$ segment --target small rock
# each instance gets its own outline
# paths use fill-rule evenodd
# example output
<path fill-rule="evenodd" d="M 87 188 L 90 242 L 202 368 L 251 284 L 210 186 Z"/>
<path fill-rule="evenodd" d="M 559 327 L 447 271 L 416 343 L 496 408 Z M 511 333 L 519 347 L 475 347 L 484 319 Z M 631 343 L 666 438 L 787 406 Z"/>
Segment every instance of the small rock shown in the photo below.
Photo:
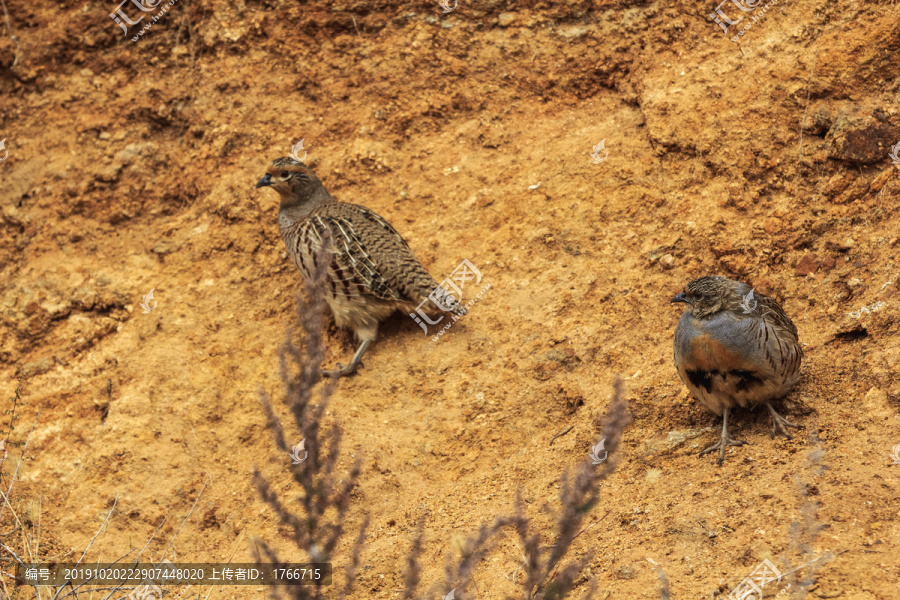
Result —
<path fill-rule="evenodd" d="M 774 555 L 770 546 L 761 540 L 756 540 L 750 544 L 749 550 L 754 559 L 761 562 L 764 560 L 770 560 L 774 559 Z"/>
<path fill-rule="evenodd" d="M 635 575 L 635 569 L 630 565 L 623 565 L 615 569 L 615 573 L 618 578 L 623 579 L 633 579 Z"/>
<path fill-rule="evenodd" d="M 100 181 L 110 183 L 115 182 L 118 178 L 123 166 L 121 163 L 113 163 L 100 168 L 95 175 L 96 179 Z"/>
<path fill-rule="evenodd" d="M 502 27 L 506 27 L 514 23 L 517 17 L 518 16 L 514 13 L 503 12 L 498 15 L 498 24 Z"/>
<path fill-rule="evenodd" d="M 666 438 L 648 441 L 644 442 L 643 450 L 647 453 L 652 453 L 664 451 L 668 451 L 682 445 L 686 440 L 698 437 L 715 429 L 712 426 L 700 429 L 696 429 L 676 430 L 668 432 Z M 690 395 L 685 388 L 685 395 Z"/>
<path fill-rule="evenodd" d="M 862 401 L 863 409 L 862 414 L 870 420 L 881 421 L 889 419 L 894 414 L 888 401 L 887 393 L 883 390 L 873 386 L 865 395 Z"/>
<path fill-rule="evenodd" d="M 164 255 L 172 253 L 176 250 L 176 244 L 171 240 L 160 240 L 152 249 L 152 251 L 157 254 Z"/>
<path fill-rule="evenodd" d="M 831 147 L 828 154 L 830 158 L 861 164 L 871 164 L 887 159 L 887 151 L 900 135 L 900 130 L 885 119 L 870 115 L 857 115 L 841 115 L 836 119 L 827 136 L 831 141 Z"/>
<path fill-rule="evenodd" d="M 49 371 L 53 366 L 53 361 L 48 358 L 43 358 L 39 360 L 26 363 L 22 368 L 22 376 L 34 376 L 41 375 Z"/>
<path fill-rule="evenodd" d="M 823 189 L 823 195 L 829 198 L 835 197 L 846 190 L 849 185 L 855 180 L 856 174 L 850 170 L 846 172 L 838 173 L 831 178 Z"/>
<path fill-rule="evenodd" d="M 585 35 L 591 29 L 585 25 L 579 25 L 565 25 L 559 26 L 556 30 L 558 34 L 564 38 L 571 40 Z"/>
<path fill-rule="evenodd" d="M 797 263 L 794 270 L 794 275 L 804 277 L 817 271 L 822 263 L 816 259 L 816 257 L 812 255 L 807 255 L 800 259 Z"/>

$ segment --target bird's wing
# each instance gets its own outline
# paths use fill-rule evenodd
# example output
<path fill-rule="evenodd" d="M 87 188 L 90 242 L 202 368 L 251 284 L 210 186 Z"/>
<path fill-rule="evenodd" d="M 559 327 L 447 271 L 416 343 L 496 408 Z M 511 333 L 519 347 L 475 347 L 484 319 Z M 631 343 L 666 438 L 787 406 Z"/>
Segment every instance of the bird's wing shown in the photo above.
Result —
<path fill-rule="evenodd" d="M 327 216 L 312 216 L 306 220 L 304 241 L 308 249 L 320 247 L 326 227 L 332 234 L 332 251 L 335 255 L 332 276 L 332 285 L 341 284 L 343 292 L 351 295 L 366 294 L 386 300 L 422 304 L 434 291 L 441 308 L 446 307 L 459 316 L 467 313 L 465 307 L 445 289 L 440 287 L 417 258 L 404 239 L 388 221 L 373 211 L 362 206 L 339 202 L 335 212 Z M 435 308 L 430 302 L 425 310 L 434 312 Z"/>
<path fill-rule="evenodd" d="M 762 317 L 776 327 L 790 334 L 796 340 L 798 340 L 798 332 L 795 325 L 776 301 L 762 294 L 756 293 L 756 299 L 761 310 Z"/>
<path fill-rule="evenodd" d="M 388 221 L 373 211 L 360 205 L 348 205 L 352 207 L 353 211 L 367 221 L 383 229 L 391 237 L 392 237 L 404 247 L 409 248 L 408 244 L 405 240 Z"/>
<path fill-rule="evenodd" d="M 370 209 L 358 205 L 344 204 L 344 210 L 348 220 L 352 221 L 355 233 L 362 244 L 372 256 L 377 257 L 377 264 L 387 286 L 400 295 L 401 299 L 418 303 L 424 300 L 439 286 L 417 258 L 405 240 L 388 221 Z"/>
<path fill-rule="evenodd" d="M 308 219 L 306 231 L 309 247 L 314 248 L 320 247 L 327 229 L 331 234 L 331 253 L 335 256 L 331 268 L 334 269 L 333 278 L 349 284 L 351 280 L 361 285 L 364 293 L 386 300 L 408 300 L 388 279 L 383 272 L 382 267 L 376 260 L 371 242 L 365 238 L 372 236 L 360 235 L 360 229 L 353 219 L 343 216 L 313 216 Z M 353 289 L 345 285 L 348 292 Z"/>
<path fill-rule="evenodd" d="M 798 332 L 796 326 L 776 301 L 761 294 L 757 294 L 758 305 L 762 317 L 756 334 L 759 347 L 764 351 L 767 362 L 786 380 L 797 380 L 803 356 L 802 348 L 799 343 Z"/>

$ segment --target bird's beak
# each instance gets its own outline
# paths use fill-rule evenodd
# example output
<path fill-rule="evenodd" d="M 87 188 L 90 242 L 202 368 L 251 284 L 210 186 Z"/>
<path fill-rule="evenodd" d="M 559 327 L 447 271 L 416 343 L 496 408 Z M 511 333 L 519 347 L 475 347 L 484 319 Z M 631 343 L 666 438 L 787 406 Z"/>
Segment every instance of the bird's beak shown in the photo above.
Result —
<path fill-rule="evenodd" d="M 677 302 L 689 304 L 688 303 L 688 301 L 686 297 L 684 292 L 680 292 L 671 299 L 671 303 L 679 303 Z"/>
<path fill-rule="evenodd" d="M 263 187 L 272 185 L 271 177 L 269 173 L 266 173 L 258 182 L 256 185 L 256 189 Z"/>

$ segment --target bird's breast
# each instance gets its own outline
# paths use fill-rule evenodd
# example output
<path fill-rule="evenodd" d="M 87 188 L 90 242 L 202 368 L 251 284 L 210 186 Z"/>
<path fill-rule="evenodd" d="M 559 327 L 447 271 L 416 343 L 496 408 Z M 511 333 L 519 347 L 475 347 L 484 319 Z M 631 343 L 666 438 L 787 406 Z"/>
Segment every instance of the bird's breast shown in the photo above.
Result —
<path fill-rule="evenodd" d="M 695 368 L 720 371 L 740 369 L 744 367 L 745 360 L 740 354 L 729 349 L 719 341 L 713 338 L 710 334 L 705 333 L 695 336 L 689 343 L 689 350 L 685 358 L 685 362 Z"/>

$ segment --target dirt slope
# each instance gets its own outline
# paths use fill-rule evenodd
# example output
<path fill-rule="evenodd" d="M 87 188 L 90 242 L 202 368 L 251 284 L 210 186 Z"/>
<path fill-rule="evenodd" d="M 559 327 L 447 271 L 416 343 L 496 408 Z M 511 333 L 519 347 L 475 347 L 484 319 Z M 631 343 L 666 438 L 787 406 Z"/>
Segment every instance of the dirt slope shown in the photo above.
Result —
<path fill-rule="evenodd" d="M 257 396 L 260 387 L 281 398 L 276 353 L 291 322 L 298 277 L 278 235 L 276 194 L 253 187 L 266 165 L 304 138 L 309 163 L 338 198 L 367 205 L 391 221 L 438 280 L 468 258 L 491 286 L 466 317 L 435 342 L 404 314 L 386 322 L 359 375 L 341 382 L 329 412 L 344 430 L 344 468 L 363 456 L 365 472 L 350 509 L 350 528 L 372 516 L 358 598 L 396 599 L 417 521 L 426 518 L 423 584 L 441 581 L 444 561 L 477 526 L 511 510 L 520 489 L 529 515 L 551 526 L 563 472 L 585 459 L 617 374 L 623 375 L 633 417 L 615 472 L 576 544 L 576 555 L 594 554 L 583 578 L 597 577 L 601 598 L 658 598 L 657 563 L 667 574 L 673 598 L 723 598 L 766 557 L 786 570 L 830 551 L 835 560 L 802 572 L 817 577 L 807 597 L 868 600 L 900 598 L 898 471 L 889 454 L 900 441 L 900 170 L 888 156 L 900 139 L 900 5 L 889 3 L 778 2 L 735 43 L 728 39 L 758 12 L 724 32 L 705 16 L 716 6 L 657 2 L 467 2 L 446 15 L 436 3 L 179 0 L 134 43 L 109 17 L 113 4 L 5 1 L 14 36 L 0 35 L 0 132 L 9 155 L 0 165 L 0 382 L 6 399 L 20 375 L 24 401 L 12 439 L 21 441 L 42 409 L 14 495 L 18 508 L 37 499 L 45 557 L 83 550 L 118 496 L 116 510 L 88 558 L 111 560 L 144 541 L 167 518 L 148 554 L 157 557 L 207 484 L 175 547 L 179 561 L 250 560 L 250 538 L 266 538 L 299 562 L 250 482 L 254 464 L 290 494 L 289 459 L 274 449 Z M 720 422 L 691 398 L 671 365 L 672 332 L 682 308 L 668 303 L 689 279 L 711 272 L 740 279 L 780 301 L 798 326 L 806 357 L 800 384 L 784 403 L 788 416 L 806 427 L 794 440 L 769 439 L 766 411 L 738 411 L 733 432 L 751 445 L 730 450 L 721 469 L 697 451 L 713 441 Z M 505 538 L 480 567 L 470 597 L 490 599 L 522 592 L 508 577 L 521 562 L 513 538 Z M 349 359 L 353 340 L 330 326 L 328 364 Z M 211 598 L 263 598 L 262 588 L 215 588 Z M 145 314 L 139 304 L 152 288 L 156 308 Z M 601 164 L 588 155 L 603 140 Z"/>

